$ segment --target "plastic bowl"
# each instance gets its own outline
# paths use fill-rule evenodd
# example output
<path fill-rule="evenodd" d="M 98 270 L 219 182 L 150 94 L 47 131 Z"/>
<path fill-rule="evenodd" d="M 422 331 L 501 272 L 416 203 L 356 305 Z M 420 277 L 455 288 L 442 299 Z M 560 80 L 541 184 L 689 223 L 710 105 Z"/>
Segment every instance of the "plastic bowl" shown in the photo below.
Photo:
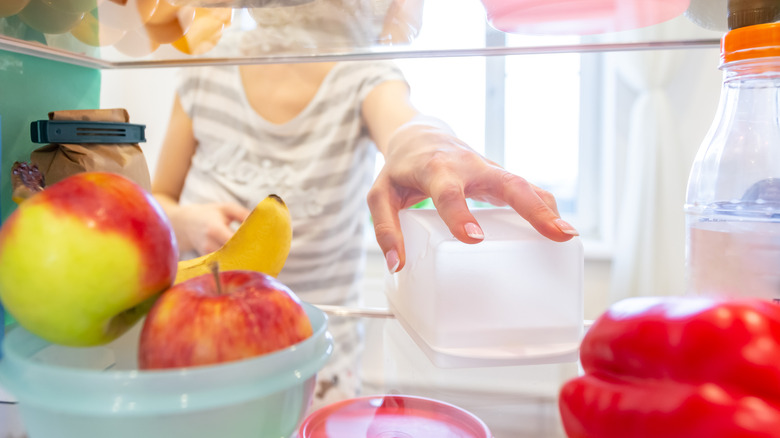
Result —
<path fill-rule="evenodd" d="M 22 420 L 31 438 L 45 437 L 76 438 L 90 437 L 135 438 L 178 437 L 197 438 L 232 437 L 289 437 L 295 432 L 310 405 L 317 374 L 332 354 L 333 340 L 327 330 L 327 319 L 324 313 L 308 303 L 302 303 L 314 327 L 311 337 L 287 349 L 250 359 L 211 366 L 159 371 L 137 371 L 135 359 L 140 324 L 116 341 L 105 346 L 89 348 L 70 348 L 51 344 L 18 327 L 9 331 L 3 341 L 3 358 L 0 362 L 0 385 L 17 398 Z"/>

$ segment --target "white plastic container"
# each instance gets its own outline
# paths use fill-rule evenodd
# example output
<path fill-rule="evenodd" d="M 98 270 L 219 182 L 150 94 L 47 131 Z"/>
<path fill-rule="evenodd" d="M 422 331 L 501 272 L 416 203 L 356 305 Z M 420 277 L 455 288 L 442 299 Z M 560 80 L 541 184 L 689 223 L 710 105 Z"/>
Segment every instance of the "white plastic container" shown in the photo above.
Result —
<path fill-rule="evenodd" d="M 390 307 L 402 325 L 435 365 L 443 368 L 575 362 L 583 330 L 583 279 L 584 261 L 581 241 L 576 237 L 564 243 L 554 242 L 542 236 L 512 209 L 474 209 L 474 214 L 485 234 L 484 242 L 472 245 L 456 241 L 435 210 L 406 210 L 399 212 L 406 250 L 406 265 L 400 272 L 389 277 L 386 293 Z"/>

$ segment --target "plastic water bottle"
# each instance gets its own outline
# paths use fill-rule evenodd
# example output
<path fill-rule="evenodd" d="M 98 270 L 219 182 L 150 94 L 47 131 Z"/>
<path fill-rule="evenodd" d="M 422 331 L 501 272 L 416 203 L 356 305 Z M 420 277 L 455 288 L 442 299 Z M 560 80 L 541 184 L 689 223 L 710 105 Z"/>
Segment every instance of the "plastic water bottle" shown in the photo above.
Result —
<path fill-rule="evenodd" d="M 689 293 L 734 296 L 748 296 L 780 300 L 780 23 L 752 25 L 731 30 L 723 37 L 721 47 L 721 69 L 724 74 L 719 107 L 714 121 L 697 154 L 689 179 L 685 206 L 686 220 L 686 267 Z"/>

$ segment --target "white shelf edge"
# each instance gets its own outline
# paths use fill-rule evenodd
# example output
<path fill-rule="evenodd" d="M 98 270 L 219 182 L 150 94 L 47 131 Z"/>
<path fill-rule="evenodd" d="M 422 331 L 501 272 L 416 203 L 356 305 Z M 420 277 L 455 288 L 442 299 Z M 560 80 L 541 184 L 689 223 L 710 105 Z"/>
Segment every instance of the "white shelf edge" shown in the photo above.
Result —
<path fill-rule="evenodd" d="M 57 48 L 0 35 L 0 49 L 80 66 L 101 69 L 122 69 L 214 65 L 233 65 L 273 63 L 324 62 L 334 61 L 453 57 L 526 55 L 539 54 L 574 53 L 687 49 L 706 48 L 719 48 L 720 39 L 705 39 L 640 42 L 606 43 L 521 47 L 489 47 L 453 49 L 407 50 L 388 50 L 364 52 L 285 55 L 274 55 L 255 57 L 197 57 L 182 59 L 122 61 L 109 61 Z"/>

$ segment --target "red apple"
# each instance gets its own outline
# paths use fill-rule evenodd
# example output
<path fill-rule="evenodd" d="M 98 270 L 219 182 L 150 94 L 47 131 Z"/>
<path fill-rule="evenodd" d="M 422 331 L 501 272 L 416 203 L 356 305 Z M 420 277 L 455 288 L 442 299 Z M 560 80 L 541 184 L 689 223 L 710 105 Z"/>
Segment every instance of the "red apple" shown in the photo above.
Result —
<path fill-rule="evenodd" d="M 176 275 L 178 253 L 173 231 L 167 218 L 154 198 L 140 186 L 120 174 L 101 172 L 82 172 L 64 179 L 36 193 L 21 203 L 0 229 L 0 299 L 8 312 L 27 330 L 53 343 L 75 346 L 99 345 L 111 341 L 129 329 L 147 312 L 158 295 L 172 284 Z"/>
<path fill-rule="evenodd" d="M 311 324 L 297 296 L 285 285 L 273 277 L 259 272 L 246 270 L 230 270 L 211 274 L 205 274 L 177 284 L 164 293 L 154 305 L 147 316 L 141 332 L 138 355 L 139 368 L 144 370 L 196 366 L 220 363 L 253 357 L 286 348 L 307 338 L 312 334 Z"/>

